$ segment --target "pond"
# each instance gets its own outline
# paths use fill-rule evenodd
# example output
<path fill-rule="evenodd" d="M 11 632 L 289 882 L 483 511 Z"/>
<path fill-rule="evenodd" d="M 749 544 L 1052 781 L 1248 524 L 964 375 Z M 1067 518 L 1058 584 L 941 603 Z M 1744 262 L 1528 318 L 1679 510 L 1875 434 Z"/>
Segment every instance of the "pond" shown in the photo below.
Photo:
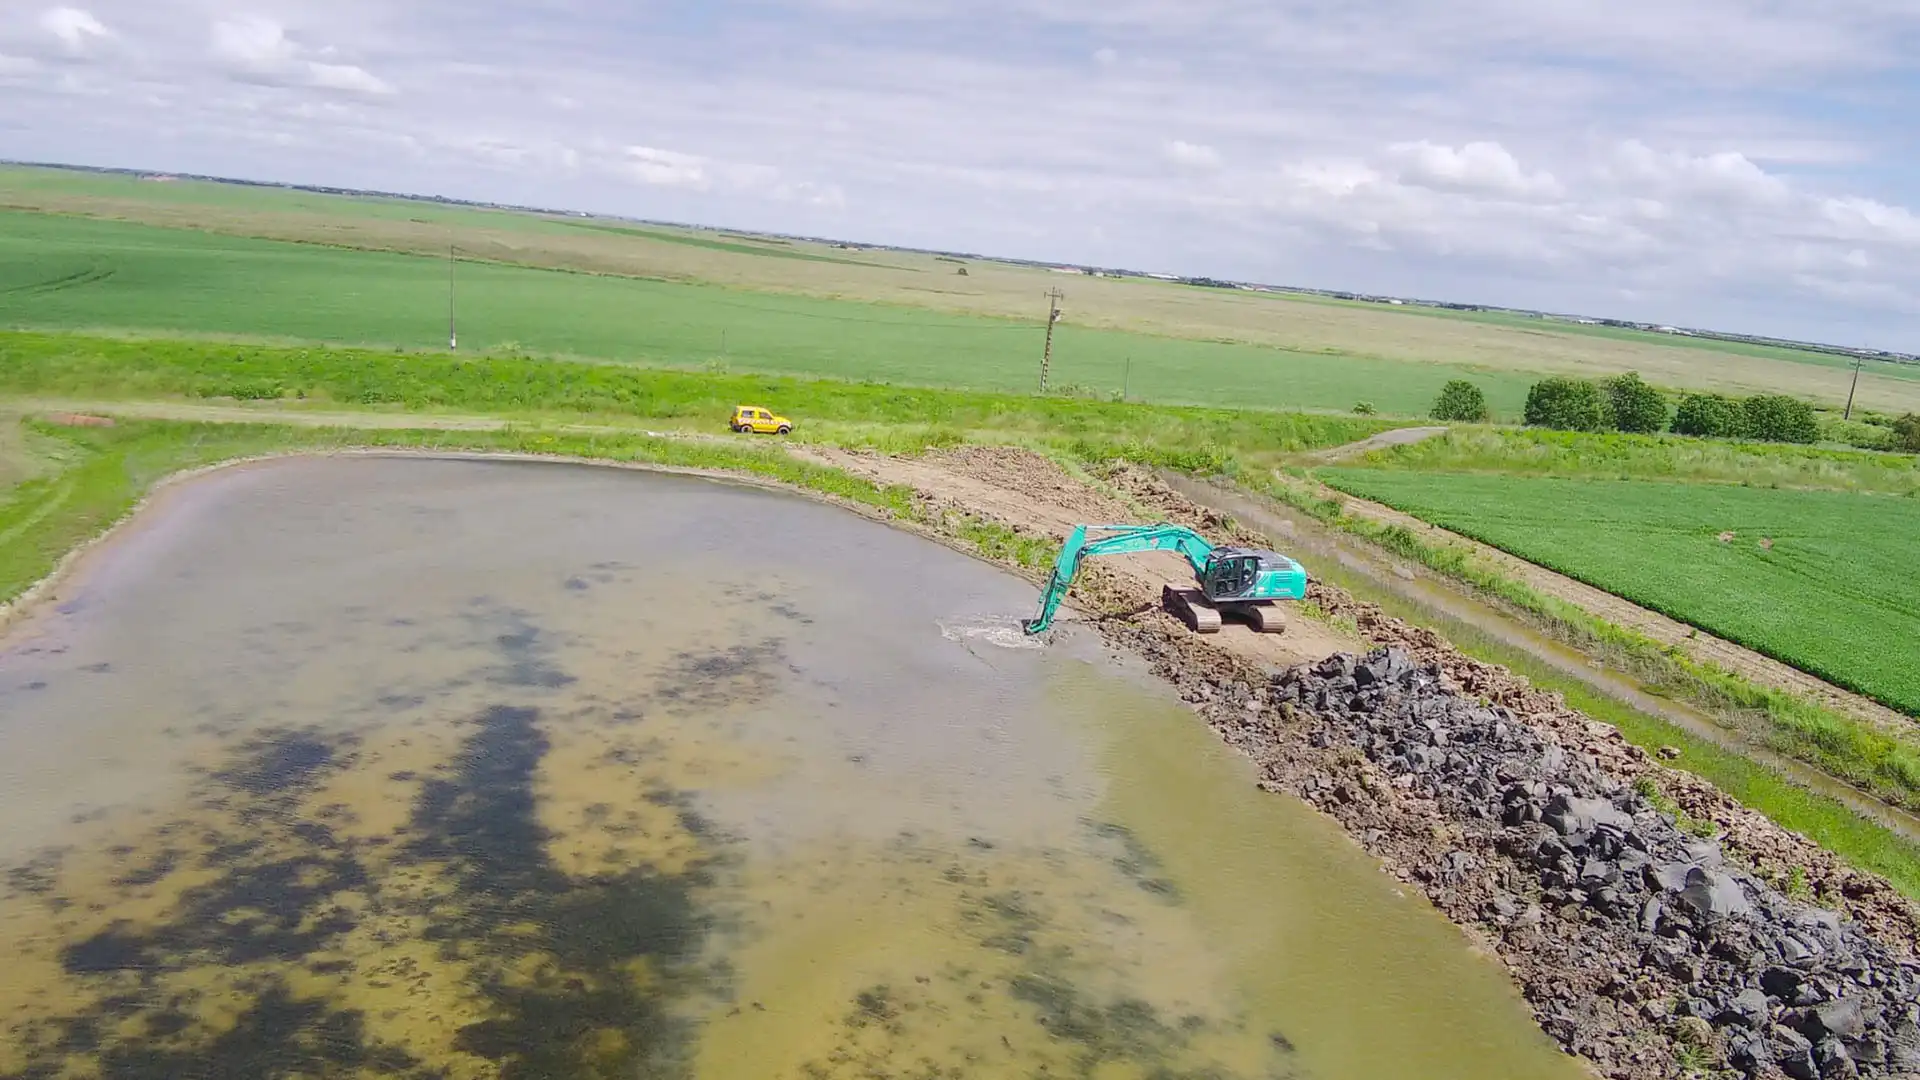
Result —
<path fill-rule="evenodd" d="M 1223 747 L 1167 689 L 1078 629 L 1042 650 L 1001 632 L 1036 601 L 1029 585 L 946 548 L 796 496 L 707 479 L 548 463 L 346 455 L 235 466 L 169 489 L 120 534 L 85 557 L 54 600 L 0 642 L 0 1017 L 0 1077 L 833 1078 L 1095 1077 L 1176 1080 L 1573 1078 L 1583 1073 L 1551 1047 L 1496 964 L 1304 804 L 1257 790 L 1251 764 Z"/>

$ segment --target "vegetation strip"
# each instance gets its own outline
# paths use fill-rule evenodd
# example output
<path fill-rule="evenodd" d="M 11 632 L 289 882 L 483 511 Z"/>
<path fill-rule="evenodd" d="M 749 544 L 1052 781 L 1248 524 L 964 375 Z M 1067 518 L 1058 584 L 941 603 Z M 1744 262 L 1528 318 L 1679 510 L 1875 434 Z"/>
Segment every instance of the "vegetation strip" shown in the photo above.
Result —
<path fill-rule="evenodd" d="M 1305 483 L 1279 478 L 1241 477 L 1243 484 L 1422 565 L 1527 618 L 1535 627 L 1639 680 L 1648 690 L 1690 703 L 1742 729 L 1755 729 L 1774 750 L 1805 761 L 1894 805 L 1920 807 L 1909 779 L 1910 746 L 1863 722 L 1790 693 L 1763 687 L 1690 657 L 1516 581 L 1456 547 L 1432 544 L 1404 526 L 1386 525 L 1345 514 L 1343 500 L 1324 496 Z"/>
<path fill-rule="evenodd" d="M 1920 582 L 1909 571 L 1913 537 L 1920 534 L 1920 499 L 1641 481 L 1426 474 L 1358 469 L 1326 469 L 1317 474 L 1332 487 L 1384 504 L 1692 625 L 1913 715 L 1920 715 L 1920 670 L 1903 661 L 1920 651 Z M 1916 759 L 1913 783 L 1920 786 L 1920 759 Z"/>

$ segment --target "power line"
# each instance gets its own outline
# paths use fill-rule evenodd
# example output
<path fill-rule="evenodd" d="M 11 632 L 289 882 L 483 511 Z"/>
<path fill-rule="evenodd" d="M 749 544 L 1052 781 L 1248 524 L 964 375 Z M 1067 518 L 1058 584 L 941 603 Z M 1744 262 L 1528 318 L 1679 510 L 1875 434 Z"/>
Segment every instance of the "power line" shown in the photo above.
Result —
<path fill-rule="evenodd" d="M 448 268 L 449 298 L 448 304 L 449 312 L 449 351 L 457 351 L 457 319 L 455 285 L 455 270 L 457 263 L 454 244 L 450 240 L 449 245 Z"/>
<path fill-rule="evenodd" d="M 1047 391 L 1054 327 L 1062 315 L 1059 304 L 1065 295 L 1056 286 L 1047 293 L 1050 302 L 1050 306 L 1043 357 L 1040 371 L 1039 388 L 1042 393 Z"/>

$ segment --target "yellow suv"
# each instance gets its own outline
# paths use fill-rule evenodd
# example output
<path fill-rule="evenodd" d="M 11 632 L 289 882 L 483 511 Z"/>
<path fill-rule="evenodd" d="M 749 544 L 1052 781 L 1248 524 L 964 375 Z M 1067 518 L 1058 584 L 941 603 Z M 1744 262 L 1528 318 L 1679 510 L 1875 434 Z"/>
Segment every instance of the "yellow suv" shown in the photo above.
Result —
<path fill-rule="evenodd" d="M 786 435 L 790 433 L 793 424 L 787 418 L 776 415 L 763 407 L 742 405 L 735 408 L 730 421 L 730 427 L 734 432 Z"/>

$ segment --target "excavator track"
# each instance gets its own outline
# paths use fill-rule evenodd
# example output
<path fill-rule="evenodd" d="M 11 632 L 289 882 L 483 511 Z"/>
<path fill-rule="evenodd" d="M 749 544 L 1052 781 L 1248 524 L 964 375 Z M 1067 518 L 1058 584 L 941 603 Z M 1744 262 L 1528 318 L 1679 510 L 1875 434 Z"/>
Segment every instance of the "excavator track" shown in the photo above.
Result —
<path fill-rule="evenodd" d="M 1268 603 L 1233 603 L 1220 605 L 1221 611 L 1243 622 L 1256 633 L 1267 634 L 1282 634 L 1285 629 L 1284 617 L 1276 605 Z"/>
<path fill-rule="evenodd" d="M 1211 605 L 1200 590 L 1164 585 L 1163 590 L 1163 604 L 1167 611 L 1183 621 L 1194 632 L 1205 634 L 1216 633 L 1222 628 L 1221 613 Z"/>

